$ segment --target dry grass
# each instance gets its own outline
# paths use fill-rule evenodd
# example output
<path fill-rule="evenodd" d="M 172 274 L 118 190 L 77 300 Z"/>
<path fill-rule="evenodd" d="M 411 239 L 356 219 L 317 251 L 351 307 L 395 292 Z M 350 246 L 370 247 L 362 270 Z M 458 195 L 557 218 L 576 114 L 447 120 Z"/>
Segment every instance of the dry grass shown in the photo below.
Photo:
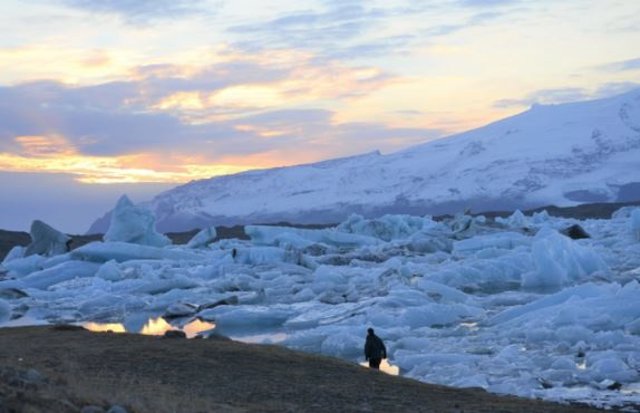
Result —
<path fill-rule="evenodd" d="M 250 345 L 228 341 L 169 339 L 125 334 L 93 333 L 76 330 L 61 330 L 48 327 L 0 329 L 0 358 L 4 365 L 21 369 L 35 368 L 49 379 L 49 383 L 30 393 L 23 393 L 23 399 L 33 399 L 34 411 L 75 411 L 83 405 L 92 404 L 104 406 L 119 404 L 134 412 L 367 412 L 391 412 L 395 411 L 453 413 L 540 412 L 561 413 L 594 412 L 599 410 L 576 406 L 566 406 L 512 397 L 499 397 L 477 389 L 456 389 L 426 384 L 377 372 L 340 360 L 291 351 L 280 347 Z M 58 402 L 56 409 L 41 410 L 43 401 Z M 68 408 L 61 407 L 65 402 Z"/>

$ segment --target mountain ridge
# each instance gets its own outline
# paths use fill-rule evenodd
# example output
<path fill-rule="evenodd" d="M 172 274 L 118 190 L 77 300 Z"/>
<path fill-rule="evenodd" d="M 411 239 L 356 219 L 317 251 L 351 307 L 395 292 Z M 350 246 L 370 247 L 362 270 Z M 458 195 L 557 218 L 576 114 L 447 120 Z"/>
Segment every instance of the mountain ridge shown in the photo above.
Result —
<path fill-rule="evenodd" d="M 158 230 L 177 231 L 206 226 L 285 221 L 297 223 L 338 222 L 354 212 L 370 217 L 387 213 L 446 214 L 469 208 L 477 212 L 520 208 L 529 209 L 544 205 L 569 206 L 592 202 L 610 202 L 640 199 L 640 88 L 621 95 L 590 101 L 553 105 L 535 105 L 527 111 L 489 124 L 480 128 L 427 142 L 389 154 L 381 154 L 377 151 L 309 164 L 260 170 L 190 182 L 160 194 L 145 205 L 156 213 Z M 109 223 L 106 216 L 93 224 L 89 232 L 102 232 Z"/>

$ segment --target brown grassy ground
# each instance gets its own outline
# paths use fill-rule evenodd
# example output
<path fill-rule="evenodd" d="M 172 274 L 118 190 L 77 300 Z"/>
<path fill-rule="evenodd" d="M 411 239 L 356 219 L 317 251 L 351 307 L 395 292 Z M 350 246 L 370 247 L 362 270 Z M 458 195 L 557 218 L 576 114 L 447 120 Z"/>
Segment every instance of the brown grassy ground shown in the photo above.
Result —
<path fill-rule="evenodd" d="M 96 333 L 76 329 L 70 330 L 51 327 L 0 328 L 0 365 L 2 369 L 37 370 L 49 380 L 36 386 L 16 386 L 0 379 L 0 411 L 35 412 L 77 412 L 83 406 L 121 404 L 131 412 L 357 412 L 517 413 L 532 412 L 583 413 L 600 411 L 586 407 L 553 404 L 540 401 L 496 396 L 479 389 L 455 389 L 427 384 L 374 371 L 340 360 L 296 352 L 275 346 L 251 345 L 229 341 L 172 339 L 128 334 Z"/>

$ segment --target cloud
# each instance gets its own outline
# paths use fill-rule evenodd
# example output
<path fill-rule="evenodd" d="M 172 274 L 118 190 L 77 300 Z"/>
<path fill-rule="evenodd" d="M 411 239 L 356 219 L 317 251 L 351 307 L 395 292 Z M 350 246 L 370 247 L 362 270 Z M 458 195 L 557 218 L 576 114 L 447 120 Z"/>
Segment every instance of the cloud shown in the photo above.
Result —
<path fill-rule="evenodd" d="M 231 53 L 228 61 L 195 67 L 172 65 L 143 66 L 134 69 L 130 80 L 108 82 L 97 85 L 71 85 L 53 81 L 43 81 L 0 87 L 0 170 L 28 172 L 71 173 L 84 182 L 180 182 L 253 168 L 314 161 L 331 157 L 370 151 L 373 145 L 388 152 L 442 133 L 440 131 L 391 127 L 381 123 L 335 123 L 336 112 L 326 109 L 326 102 L 342 106 L 355 96 L 364 96 L 394 81 L 393 76 L 372 67 L 348 67 L 332 61 L 318 68 L 313 54 L 270 52 L 249 57 Z"/>
<path fill-rule="evenodd" d="M 610 82 L 599 86 L 594 93 L 596 97 L 604 97 L 613 96 L 621 94 L 640 88 L 640 83 L 636 82 Z"/>
<path fill-rule="evenodd" d="M 465 7 L 492 7 L 518 3 L 521 1 L 519 0 L 458 0 L 458 4 Z"/>
<path fill-rule="evenodd" d="M 262 47 L 266 42 L 272 47 L 297 48 L 309 48 L 316 50 L 329 44 L 351 40 L 357 37 L 367 29 L 372 20 L 381 17 L 376 13 L 370 12 L 359 6 L 342 8 L 323 13 L 308 12 L 287 15 L 264 23 L 234 26 L 230 27 L 229 31 L 237 34 L 252 35 L 258 38 L 245 43 L 249 46 L 254 45 Z"/>
<path fill-rule="evenodd" d="M 465 17 L 461 16 L 454 20 L 458 21 L 454 23 L 437 24 L 427 27 L 421 31 L 422 35 L 428 38 L 450 35 L 455 33 L 475 27 L 482 26 L 490 23 L 493 21 L 505 16 L 506 12 L 493 10 L 489 12 L 478 12 Z"/>
<path fill-rule="evenodd" d="M 612 82 L 599 85 L 596 89 L 577 88 L 568 88 L 546 89 L 535 91 L 520 99 L 502 99 L 494 102 L 493 106 L 497 108 L 507 108 L 521 106 L 530 106 L 536 104 L 554 104 L 567 103 L 592 99 L 604 98 L 621 94 L 635 89 L 640 87 L 640 83 L 630 82 Z"/>
<path fill-rule="evenodd" d="M 640 58 L 630 59 L 616 62 L 604 65 L 598 67 L 598 69 L 602 71 L 613 72 L 631 71 L 640 70 Z"/>
<path fill-rule="evenodd" d="M 388 57 L 392 55 L 407 55 L 416 47 L 423 45 L 425 40 L 431 37 L 446 35 L 487 23 L 502 16 L 509 11 L 502 7 L 489 7 L 516 3 L 516 0 L 425 2 L 400 1 L 391 2 L 321 0 L 321 7 L 290 12 L 268 20 L 232 26 L 227 29 L 238 40 L 233 45 L 246 50 L 259 50 L 278 47 L 312 51 L 323 59 L 360 59 L 374 57 Z M 474 10 L 481 6 L 482 10 Z"/>
<path fill-rule="evenodd" d="M 350 59 L 386 55 L 397 52 L 402 53 L 415 40 L 414 36 L 404 34 L 398 35 L 388 34 L 376 36 L 376 32 L 390 25 L 393 19 L 415 12 L 415 8 L 410 9 L 406 6 L 378 7 L 372 3 L 358 0 L 344 1 L 327 0 L 321 2 L 323 8 L 291 12 L 266 21 L 232 26 L 228 29 L 233 35 L 243 37 L 234 44 L 246 50 L 258 50 L 277 47 L 310 50 L 324 59 Z"/>
<path fill-rule="evenodd" d="M 570 102 L 583 100 L 587 99 L 591 96 L 585 88 L 557 88 L 555 89 L 545 89 L 536 91 L 529 94 L 523 98 L 517 99 L 502 99 L 494 102 L 493 106 L 497 108 L 507 108 L 517 106 L 530 106 L 534 104 L 553 104 Z"/>
<path fill-rule="evenodd" d="M 118 15 L 128 23 L 135 24 L 146 24 L 152 20 L 163 19 L 172 19 L 180 17 L 205 13 L 208 11 L 205 8 L 206 2 L 202 0 L 61 0 L 64 5 L 93 13 Z"/>

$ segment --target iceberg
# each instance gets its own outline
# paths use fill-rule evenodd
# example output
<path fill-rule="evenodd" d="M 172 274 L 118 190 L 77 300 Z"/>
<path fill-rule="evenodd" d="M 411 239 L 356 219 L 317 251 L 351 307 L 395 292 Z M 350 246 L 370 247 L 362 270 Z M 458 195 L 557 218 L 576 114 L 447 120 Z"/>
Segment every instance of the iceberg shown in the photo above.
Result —
<path fill-rule="evenodd" d="M 97 241 L 85 245 L 71 252 L 71 256 L 75 259 L 80 260 L 84 260 L 102 263 L 113 260 L 117 262 L 123 262 L 133 260 L 174 260 L 181 261 L 185 260 L 200 261 L 205 260 L 206 257 L 190 251 L 179 249 L 160 248 L 151 246 L 140 245 L 123 242 L 97 242 Z"/>
<path fill-rule="evenodd" d="M 110 226 L 104 236 L 104 241 L 109 242 L 123 242 L 158 247 L 162 247 L 171 244 L 170 239 L 155 230 L 155 218 L 150 210 L 134 205 L 126 195 L 123 195 L 117 203 L 115 208 L 112 212 Z"/>
<path fill-rule="evenodd" d="M 385 215 L 376 219 L 366 219 L 360 215 L 352 214 L 348 219 L 337 226 L 336 230 L 341 232 L 362 235 L 379 239 L 388 242 L 397 239 L 405 239 L 418 232 L 440 226 L 430 216 L 423 218 L 406 215 Z"/>
<path fill-rule="evenodd" d="M 187 244 L 187 247 L 192 248 L 199 248 L 204 247 L 213 242 L 217 236 L 216 228 L 212 226 L 203 229 L 191 238 Z"/>
<path fill-rule="evenodd" d="M 71 241 L 70 237 L 53 228 L 40 220 L 36 220 L 32 222 L 30 232 L 31 242 L 24 251 L 24 256 L 30 256 L 36 254 L 44 256 L 52 256 L 65 253 L 69 251 L 69 245 Z"/>
<path fill-rule="evenodd" d="M 79 261 L 68 261 L 50 268 L 34 272 L 19 279 L 22 285 L 29 288 L 45 289 L 56 284 L 76 278 L 89 277 L 94 276 L 101 265 L 95 263 Z"/>
<path fill-rule="evenodd" d="M 522 278 L 522 287 L 527 288 L 557 288 L 598 271 L 605 273 L 608 271 L 608 266 L 596 252 L 566 237 L 554 230 L 547 227 L 539 231 L 534 238 L 532 249 L 532 254 L 535 270 L 524 274 Z"/>

